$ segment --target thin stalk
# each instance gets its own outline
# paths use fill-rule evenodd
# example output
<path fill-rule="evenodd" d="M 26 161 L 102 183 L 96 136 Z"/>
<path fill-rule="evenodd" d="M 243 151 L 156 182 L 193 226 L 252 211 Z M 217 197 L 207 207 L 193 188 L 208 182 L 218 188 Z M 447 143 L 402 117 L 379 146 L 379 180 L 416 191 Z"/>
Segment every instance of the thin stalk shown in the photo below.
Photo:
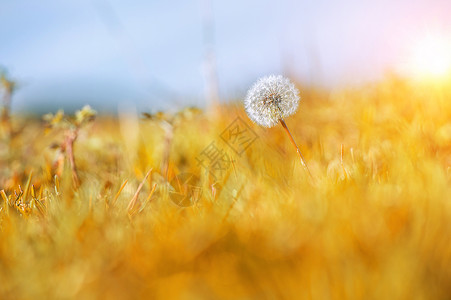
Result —
<path fill-rule="evenodd" d="M 279 120 L 281 124 L 286 131 L 288 135 L 290 140 L 296 149 L 297 152 L 300 158 L 302 164 L 304 168 L 308 173 L 311 179 L 313 179 L 313 177 L 305 161 L 301 152 L 294 139 L 285 122 L 281 117 Z"/>
<path fill-rule="evenodd" d="M 73 179 L 74 187 L 77 188 L 79 187 L 81 182 L 80 181 L 75 161 L 74 152 L 74 143 L 78 136 L 78 128 L 67 133 L 65 143 L 65 150 L 69 161 Z"/>
<path fill-rule="evenodd" d="M 143 187 L 147 179 L 151 173 L 152 171 L 152 167 L 147 173 L 142 181 L 139 185 L 133 197 L 129 203 L 127 207 L 127 209 L 130 215 L 132 214 L 132 211 L 136 203 L 141 190 Z"/>

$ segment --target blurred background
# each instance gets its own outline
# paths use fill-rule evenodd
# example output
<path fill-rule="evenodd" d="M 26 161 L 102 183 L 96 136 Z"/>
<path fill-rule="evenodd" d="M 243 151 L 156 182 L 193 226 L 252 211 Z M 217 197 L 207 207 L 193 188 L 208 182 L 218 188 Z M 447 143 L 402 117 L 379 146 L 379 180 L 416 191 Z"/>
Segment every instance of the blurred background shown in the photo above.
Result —
<path fill-rule="evenodd" d="M 243 98 L 246 90 L 258 77 L 272 73 L 282 73 L 298 81 L 303 85 L 334 89 L 378 80 L 388 73 L 399 73 L 410 76 L 424 75 L 441 76 L 451 68 L 451 0 L 428 0 L 368 1 L 354 0 L 332 1 L 259 0 L 245 1 L 232 0 L 226 1 L 205 0 L 187 1 L 128 1 L 106 0 L 48 1 L 2 0 L 0 4 L 0 68 L 19 84 L 12 103 L 13 111 L 47 112 L 59 108 L 71 110 L 88 103 L 98 110 L 115 112 L 120 107 L 134 105 L 140 110 L 153 111 L 164 109 L 176 110 L 187 105 L 202 106 L 215 99 L 227 100 Z"/>

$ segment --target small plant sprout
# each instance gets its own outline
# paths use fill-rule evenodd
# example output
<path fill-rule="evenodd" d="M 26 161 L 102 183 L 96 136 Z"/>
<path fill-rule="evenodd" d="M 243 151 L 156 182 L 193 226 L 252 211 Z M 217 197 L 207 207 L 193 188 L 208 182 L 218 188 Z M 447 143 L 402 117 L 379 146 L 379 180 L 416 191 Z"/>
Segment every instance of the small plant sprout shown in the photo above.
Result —
<path fill-rule="evenodd" d="M 187 120 L 192 118 L 196 115 L 201 111 L 194 107 L 188 107 L 175 114 L 167 114 L 162 112 L 158 112 L 154 114 L 147 113 L 143 113 L 143 119 L 153 121 L 157 123 L 163 130 L 165 134 L 164 137 L 164 150 L 162 163 L 160 172 L 169 180 L 169 170 L 170 172 L 169 164 L 171 149 L 175 130 L 182 124 L 184 120 Z"/>
<path fill-rule="evenodd" d="M 17 82 L 13 80 L 7 75 L 6 71 L 0 71 L 0 93 L 2 100 L 1 112 L 0 115 L 1 123 L 5 129 L 7 135 L 11 135 L 10 120 L 10 113 L 12 97 L 14 93 L 17 89 Z"/>
<path fill-rule="evenodd" d="M 259 125 L 269 128 L 273 127 L 279 123 L 281 124 L 287 133 L 291 142 L 295 147 L 303 166 L 311 178 L 313 178 L 300 150 L 286 124 L 284 118 L 288 117 L 296 112 L 300 98 L 299 92 L 290 80 L 280 75 L 271 75 L 260 79 L 248 90 L 244 103 L 246 112 L 251 120 Z"/>
<path fill-rule="evenodd" d="M 64 141 L 54 147 L 60 150 L 60 154 L 55 163 L 55 168 L 57 173 L 61 173 L 64 163 L 64 155 L 69 162 L 72 174 L 73 182 L 76 188 L 80 186 L 80 181 L 75 161 L 74 150 L 73 152 L 74 144 L 77 138 L 80 128 L 95 119 L 97 112 L 87 105 L 80 110 L 76 111 L 75 116 L 66 116 L 62 110 L 58 111 L 55 115 L 51 113 L 44 115 L 43 119 L 47 122 L 48 128 L 64 129 Z"/>

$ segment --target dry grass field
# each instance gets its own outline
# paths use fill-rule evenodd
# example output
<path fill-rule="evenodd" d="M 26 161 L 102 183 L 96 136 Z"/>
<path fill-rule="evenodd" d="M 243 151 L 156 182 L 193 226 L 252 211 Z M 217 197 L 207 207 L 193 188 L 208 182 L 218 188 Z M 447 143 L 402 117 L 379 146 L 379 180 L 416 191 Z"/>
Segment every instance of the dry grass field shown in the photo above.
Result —
<path fill-rule="evenodd" d="M 253 124 L 245 114 L 241 100 L 206 110 L 186 109 L 176 114 L 99 116 L 76 129 L 51 127 L 41 119 L 14 115 L 2 125 L 0 150 L 0 299 L 386 299 L 451 299 L 451 83 L 415 83 L 397 78 L 389 78 L 377 84 L 333 91 L 301 89 L 301 100 L 298 112 L 285 120 L 301 149 L 313 176 L 308 178 L 282 126 L 266 129 Z M 73 155 L 77 170 L 72 170 L 67 141 L 74 132 Z"/>

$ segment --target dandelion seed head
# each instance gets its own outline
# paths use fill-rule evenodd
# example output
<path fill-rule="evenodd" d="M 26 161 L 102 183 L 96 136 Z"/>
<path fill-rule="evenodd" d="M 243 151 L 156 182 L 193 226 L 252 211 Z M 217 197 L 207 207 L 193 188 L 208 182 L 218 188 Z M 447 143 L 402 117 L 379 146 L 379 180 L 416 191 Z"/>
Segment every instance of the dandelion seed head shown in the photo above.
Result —
<path fill-rule="evenodd" d="M 280 119 L 287 117 L 295 113 L 298 107 L 299 99 L 299 92 L 290 80 L 280 75 L 271 75 L 259 79 L 248 91 L 244 103 L 246 112 L 252 121 L 264 127 L 273 127 L 278 123 Z"/>

